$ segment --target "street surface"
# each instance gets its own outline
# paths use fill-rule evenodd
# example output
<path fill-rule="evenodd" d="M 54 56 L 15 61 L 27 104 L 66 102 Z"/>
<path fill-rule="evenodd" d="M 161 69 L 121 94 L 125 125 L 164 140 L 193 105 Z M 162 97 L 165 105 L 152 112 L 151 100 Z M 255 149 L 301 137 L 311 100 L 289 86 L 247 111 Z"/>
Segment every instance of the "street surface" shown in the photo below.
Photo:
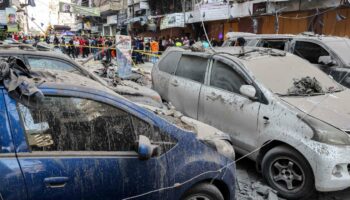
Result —
<path fill-rule="evenodd" d="M 257 182 L 261 182 L 263 185 L 264 183 L 263 179 L 261 175 L 262 174 L 258 174 L 255 168 L 255 163 L 252 161 L 248 159 L 245 159 L 241 160 L 236 164 L 238 177 L 245 177 L 244 173 L 246 173 L 252 185 Z M 346 200 L 350 199 L 350 189 L 345 189 L 347 190 L 342 191 L 326 193 L 317 193 L 310 198 L 310 200 Z M 237 198 L 237 200 L 252 200 L 251 198 L 247 197 L 248 198 L 242 197 L 241 198 Z M 238 173 L 242 172 L 241 173 L 243 172 L 243 175 L 240 176 Z M 241 191 L 238 190 L 237 193 L 239 194 Z M 244 182 L 248 182 L 245 179 Z M 241 180 L 237 180 L 238 182 Z"/>

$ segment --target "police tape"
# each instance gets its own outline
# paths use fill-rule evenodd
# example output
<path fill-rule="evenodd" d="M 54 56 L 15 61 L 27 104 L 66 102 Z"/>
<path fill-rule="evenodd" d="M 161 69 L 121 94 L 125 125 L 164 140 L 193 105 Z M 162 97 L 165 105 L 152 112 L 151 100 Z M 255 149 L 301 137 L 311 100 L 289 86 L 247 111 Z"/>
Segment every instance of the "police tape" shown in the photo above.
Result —
<path fill-rule="evenodd" d="M 51 45 L 49 46 L 58 47 L 67 47 L 84 48 L 99 49 L 103 49 L 102 50 L 104 49 L 115 50 L 118 48 L 110 48 L 106 46 L 104 47 L 89 46 L 79 45 L 71 45 L 65 44 L 67 45 L 58 44 L 60 45 Z M 155 57 L 160 57 L 162 56 L 157 53 L 162 53 L 162 51 L 153 52 L 151 51 L 135 50 L 129 50 L 132 52 L 130 53 L 135 52 L 145 55 Z"/>

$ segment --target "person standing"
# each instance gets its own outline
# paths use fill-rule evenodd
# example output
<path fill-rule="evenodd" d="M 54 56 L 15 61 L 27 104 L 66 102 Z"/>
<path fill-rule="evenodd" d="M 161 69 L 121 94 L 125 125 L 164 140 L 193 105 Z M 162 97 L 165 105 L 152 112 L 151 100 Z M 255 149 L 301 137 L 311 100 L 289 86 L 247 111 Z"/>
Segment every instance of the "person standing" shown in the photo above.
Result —
<path fill-rule="evenodd" d="M 68 52 L 68 56 L 69 56 L 74 59 L 75 59 L 76 56 L 74 55 L 76 55 L 74 43 L 74 37 L 72 37 L 69 41 Z"/>
<path fill-rule="evenodd" d="M 102 36 L 100 36 L 98 40 L 98 44 L 99 50 L 103 50 L 104 42 L 104 40 Z M 102 60 L 103 56 L 102 52 L 98 54 L 98 60 Z"/>
<path fill-rule="evenodd" d="M 159 49 L 159 44 L 156 39 L 152 39 L 151 43 L 150 44 L 152 54 L 158 55 Z M 157 61 L 157 56 L 152 56 L 151 58 L 151 62 L 154 63 L 158 62 Z"/>
<path fill-rule="evenodd" d="M 59 44 L 59 40 L 56 34 L 54 37 L 54 41 L 53 41 L 55 49 L 56 48 L 58 48 Z"/>
<path fill-rule="evenodd" d="M 110 63 L 111 61 L 111 50 L 112 49 L 108 48 L 112 46 L 112 42 L 111 42 L 110 38 L 108 38 L 105 43 L 106 49 L 105 51 L 106 55 L 106 59 L 107 63 Z"/>
<path fill-rule="evenodd" d="M 63 36 L 61 39 L 61 50 L 65 55 L 67 53 L 66 50 L 65 38 Z"/>
<path fill-rule="evenodd" d="M 98 43 L 97 40 L 94 36 L 91 41 L 92 51 L 92 52 L 94 56 L 94 60 L 98 60 L 98 53 L 97 55 L 98 51 L 97 47 Z"/>
<path fill-rule="evenodd" d="M 74 41 L 72 42 L 74 43 L 75 57 L 78 58 L 79 54 L 79 48 L 80 42 L 79 41 L 79 37 L 75 37 Z"/>
<path fill-rule="evenodd" d="M 186 35 L 183 41 L 183 46 L 188 47 L 190 46 L 190 41 Z"/>

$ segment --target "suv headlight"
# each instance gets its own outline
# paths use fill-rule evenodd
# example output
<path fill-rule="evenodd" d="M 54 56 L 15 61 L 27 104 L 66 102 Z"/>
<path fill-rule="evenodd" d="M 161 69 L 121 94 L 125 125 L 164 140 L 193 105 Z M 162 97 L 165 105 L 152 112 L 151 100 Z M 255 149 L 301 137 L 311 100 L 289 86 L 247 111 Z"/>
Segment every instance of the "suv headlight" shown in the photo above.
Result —
<path fill-rule="evenodd" d="M 310 139 L 323 143 L 337 145 L 350 145 L 350 137 L 348 134 L 341 130 L 335 127 L 315 118 L 311 116 L 308 115 L 301 119 L 311 127 L 314 133 L 313 137 Z"/>

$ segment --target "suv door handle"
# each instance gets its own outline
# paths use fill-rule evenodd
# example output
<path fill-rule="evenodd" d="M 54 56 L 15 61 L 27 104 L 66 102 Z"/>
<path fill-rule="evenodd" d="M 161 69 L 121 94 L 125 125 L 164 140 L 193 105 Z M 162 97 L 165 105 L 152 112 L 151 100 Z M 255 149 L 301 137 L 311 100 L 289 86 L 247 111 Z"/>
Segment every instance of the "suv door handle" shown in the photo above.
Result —
<path fill-rule="evenodd" d="M 45 182 L 46 187 L 53 188 L 57 188 L 64 187 L 68 181 L 70 179 L 67 177 L 49 177 L 44 179 L 44 184 Z"/>
<path fill-rule="evenodd" d="M 172 85 L 176 87 L 180 85 L 179 84 L 177 80 L 175 80 L 171 82 Z"/>

